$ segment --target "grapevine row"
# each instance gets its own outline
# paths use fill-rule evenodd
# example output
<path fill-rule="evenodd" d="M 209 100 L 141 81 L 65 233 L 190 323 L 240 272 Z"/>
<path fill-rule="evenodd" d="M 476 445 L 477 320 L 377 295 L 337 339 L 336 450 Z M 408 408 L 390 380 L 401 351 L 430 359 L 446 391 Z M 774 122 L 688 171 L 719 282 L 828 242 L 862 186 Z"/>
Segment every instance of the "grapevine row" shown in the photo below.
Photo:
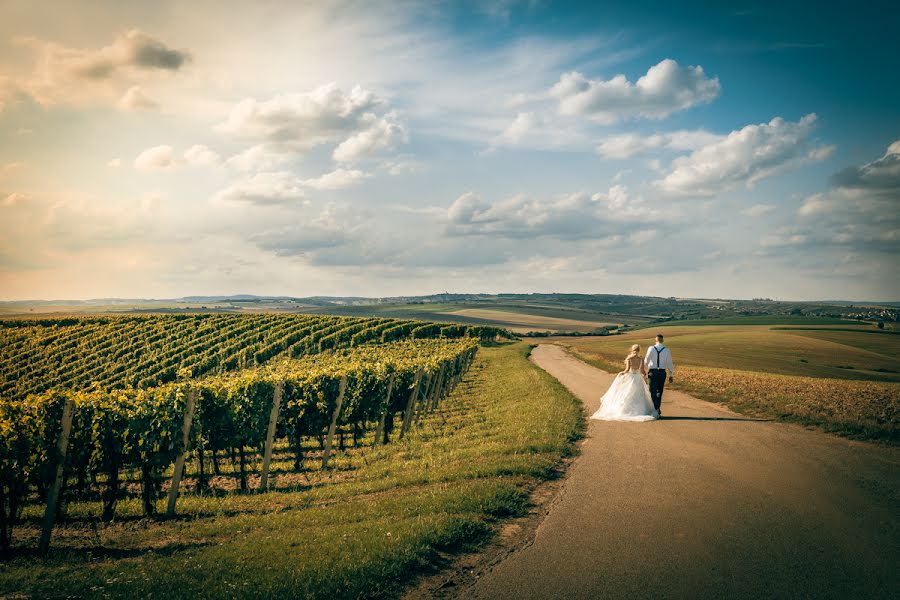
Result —
<path fill-rule="evenodd" d="M 72 493 L 90 494 L 93 481 L 100 487 L 103 518 L 112 519 L 118 500 L 123 497 L 122 474 L 130 469 L 140 472 L 144 513 L 152 514 L 160 489 L 160 476 L 184 451 L 180 439 L 188 395 L 196 398 L 189 448 L 197 454 L 201 472 L 197 486 L 204 485 L 204 455 L 232 450 L 240 456 L 240 486 L 246 490 L 245 452 L 260 452 L 265 442 L 277 386 L 282 398 L 276 418 L 276 439 L 284 439 L 296 455 L 295 466 L 300 466 L 304 438 L 322 440 L 331 423 L 363 432 L 379 422 L 378 442 L 387 443 L 398 412 L 406 424 L 447 394 L 470 365 L 479 346 L 472 340 L 418 340 L 352 348 L 295 360 L 285 359 L 235 373 L 144 389 L 134 388 L 80 392 L 53 390 L 17 401 L 0 400 L 0 544 L 8 548 L 13 524 L 30 494 L 44 495 L 56 469 L 56 445 L 65 404 L 72 399 L 74 408 L 63 481 L 74 481 Z M 347 385 L 340 394 L 342 379 Z"/>

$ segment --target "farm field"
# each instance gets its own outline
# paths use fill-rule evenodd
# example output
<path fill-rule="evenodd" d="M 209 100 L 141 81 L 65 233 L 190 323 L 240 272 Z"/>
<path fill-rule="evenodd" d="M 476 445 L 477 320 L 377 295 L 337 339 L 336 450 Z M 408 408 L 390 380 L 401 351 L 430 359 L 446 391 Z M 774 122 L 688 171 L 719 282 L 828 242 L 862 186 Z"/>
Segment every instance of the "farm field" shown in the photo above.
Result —
<path fill-rule="evenodd" d="M 677 366 L 696 366 L 733 369 L 790 375 L 881 381 L 900 381 L 900 336 L 891 332 L 879 332 L 870 327 L 860 327 L 856 330 L 848 329 L 794 328 L 790 327 L 709 325 L 699 326 L 672 325 L 648 328 L 608 337 L 560 338 L 562 342 L 583 351 L 593 353 L 618 365 L 632 344 L 639 343 L 645 353 L 657 332 L 665 334 L 665 343 L 672 348 Z"/>
<path fill-rule="evenodd" d="M 555 380 L 526 361 L 527 347 L 521 343 L 481 349 L 471 369 L 454 391 L 405 438 L 384 446 L 374 444 L 371 430 L 336 454 L 327 471 L 318 466 L 321 450 L 311 441 L 298 474 L 294 472 L 294 454 L 284 443 L 276 447 L 272 465 L 274 490 L 264 495 L 235 492 L 196 493 L 197 465 L 189 462 L 177 520 L 141 517 L 140 501 L 134 496 L 121 500 L 113 522 L 99 522 L 100 503 L 96 501 L 71 501 L 65 508 L 66 517 L 54 531 L 54 542 L 48 559 L 36 562 L 31 554 L 41 515 L 35 504 L 27 508 L 13 542 L 16 552 L 0 572 L 0 595 L 24 594 L 39 597 L 98 597 L 199 598 L 272 596 L 353 598 L 394 596 L 417 575 L 442 565 L 447 552 L 469 548 L 496 534 L 499 519 L 523 512 L 530 487 L 549 475 L 583 428 L 579 404 Z M 238 467 L 224 459 L 219 477 L 222 488 L 238 488 Z M 260 461 L 254 455 L 247 468 L 255 475 Z"/>
<path fill-rule="evenodd" d="M 900 336 L 871 330 L 823 329 L 748 326 L 690 327 L 675 326 L 641 330 L 618 336 L 598 338 L 555 338 L 559 343 L 568 347 L 584 360 L 609 371 L 617 371 L 631 344 L 640 343 L 644 353 L 657 330 L 666 336 L 665 342 L 672 350 L 678 372 L 673 386 L 705 400 L 724 403 L 730 408 L 748 414 L 812 425 L 849 437 L 900 443 L 900 367 L 898 359 Z"/>
<path fill-rule="evenodd" d="M 483 321 L 487 324 L 497 325 L 519 333 L 534 331 L 590 331 L 607 325 L 616 326 L 615 322 L 579 320 L 574 318 L 563 318 L 503 310 L 479 309 L 462 309 L 440 314 L 450 316 L 460 316 L 472 318 Z"/>

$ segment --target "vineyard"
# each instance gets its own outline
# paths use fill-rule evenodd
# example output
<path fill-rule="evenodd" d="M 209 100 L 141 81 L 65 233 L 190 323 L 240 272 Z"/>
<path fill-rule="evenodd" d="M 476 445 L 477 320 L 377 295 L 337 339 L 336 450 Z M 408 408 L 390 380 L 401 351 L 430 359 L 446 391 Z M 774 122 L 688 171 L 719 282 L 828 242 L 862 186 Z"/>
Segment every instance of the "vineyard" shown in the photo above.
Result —
<path fill-rule="evenodd" d="M 16 400 L 54 388 L 83 390 L 92 387 L 104 389 L 147 388 L 175 381 L 222 373 L 263 364 L 276 357 L 299 357 L 327 350 L 408 339 L 469 337 L 491 339 L 506 332 L 495 327 L 479 327 L 382 318 L 358 318 L 303 315 L 274 315 L 199 314 L 172 316 L 87 317 L 83 318 L 0 320 L 0 398 Z"/>
<path fill-rule="evenodd" d="M 257 490 L 266 491 L 269 465 L 276 447 L 293 455 L 293 471 L 309 470 L 307 456 L 315 451 L 321 469 L 327 468 L 336 436 L 342 449 L 347 435 L 356 446 L 368 433 L 372 444 L 387 444 L 398 426 L 400 438 L 424 415 L 434 411 L 465 373 L 477 352 L 477 341 L 505 333 L 495 328 L 394 320 L 293 315 L 200 315 L 192 316 L 154 316 L 2 321 L 2 378 L 0 384 L 0 542 L 5 550 L 10 547 L 14 523 L 29 506 L 46 505 L 44 551 L 56 513 L 70 502 L 96 503 L 101 520 L 112 520 L 122 499 L 139 496 L 143 514 L 154 515 L 163 490 L 168 491 L 168 513 L 173 515 L 182 477 L 191 474 L 192 489 L 199 494 L 229 492 L 223 474 L 230 471 L 238 489 L 248 492 L 252 481 Z"/>

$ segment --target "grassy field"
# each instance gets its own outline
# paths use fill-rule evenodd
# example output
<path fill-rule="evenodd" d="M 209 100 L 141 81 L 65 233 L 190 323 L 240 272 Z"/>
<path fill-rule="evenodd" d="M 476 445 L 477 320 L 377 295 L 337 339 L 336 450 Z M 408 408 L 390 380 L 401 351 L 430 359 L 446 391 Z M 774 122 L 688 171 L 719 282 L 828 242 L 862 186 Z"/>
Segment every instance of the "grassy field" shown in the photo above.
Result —
<path fill-rule="evenodd" d="M 338 454 L 328 471 L 317 470 L 318 457 L 311 450 L 305 474 L 290 474 L 288 452 L 275 457 L 275 491 L 264 495 L 233 492 L 221 497 L 187 494 L 179 500 L 180 517 L 172 520 L 141 519 L 137 498 L 120 504 L 116 523 L 99 523 L 99 504 L 88 502 L 68 505 L 66 520 L 54 530 L 53 548 L 47 560 L 37 560 L 29 549 L 34 547 L 41 507 L 32 504 L 24 513 L 26 523 L 16 531 L 14 555 L 0 564 L 0 597 L 250 598 L 263 596 L 348 598 L 393 596 L 420 575 L 445 565 L 448 553 L 470 549 L 494 535 L 500 519 L 524 512 L 530 490 L 543 478 L 552 477 L 561 458 L 570 453 L 583 428 L 580 405 L 559 383 L 526 361 L 527 345 L 518 344 L 483 349 L 466 379 L 444 403 L 441 412 L 426 418 L 410 437 L 387 446 L 370 447 L 371 438 Z M 234 476 L 223 468 L 222 477 Z"/>
<path fill-rule="evenodd" d="M 738 325 L 742 326 L 755 325 L 804 325 L 809 326 L 838 325 L 858 327 L 862 325 L 858 321 L 836 318 L 812 316 L 778 315 L 762 315 L 758 316 L 734 316 L 730 317 L 675 321 L 671 324 L 682 327 L 687 326 L 707 326 Z M 657 327 L 651 324 L 646 327 Z"/>
<path fill-rule="evenodd" d="M 562 338 L 565 343 L 619 364 L 632 344 L 639 343 L 644 350 L 653 343 L 653 337 L 657 332 L 665 334 L 665 344 L 671 348 L 677 366 L 691 366 L 723 368 L 801 376 L 880 381 L 900 381 L 900 335 L 868 328 L 848 329 L 792 328 L 758 326 L 692 326 L 674 325 L 630 332 L 620 336 L 573 338 Z"/>
<path fill-rule="evenodd" d="M 590 331 L 606 325 L 616 325 L 608 321 L 590 321 L 571 318 L 564 318 L 504 310 L 484 309 L 461 309 L 445 313 L 445 315 L 455 315 L 482 320 L 487 324 L 498 325 L 519 333 L 534 331 Z"/>
<path fill-rule="evenodd" d="M 900 444 L 900 364 L 900 335 L 866 330 L 769 328 L 760 326 L 681 327 L 658 328 L 671 350 L 678 369 L 674 386 L 705 400 L 725 403 L 732 409 L 754 415 L 810 425 L 853 438 Z M 645 350 L 655 329 L 604 338 L 555 338 L 584 360 L 609 371 L 621 370 L 621 361 L 631 344 L 640 343 Z"/>

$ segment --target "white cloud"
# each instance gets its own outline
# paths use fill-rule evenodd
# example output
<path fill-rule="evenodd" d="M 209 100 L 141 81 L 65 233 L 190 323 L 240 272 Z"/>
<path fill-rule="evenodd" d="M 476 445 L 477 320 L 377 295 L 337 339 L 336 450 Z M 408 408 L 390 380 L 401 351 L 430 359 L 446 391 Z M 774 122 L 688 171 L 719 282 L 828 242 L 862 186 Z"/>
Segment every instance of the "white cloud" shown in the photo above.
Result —
<path fill-rule="evenodd" d="M 630 234 L 629 240 L 632 244 L 641 245 L 651 241 L 657 238 L 660 233 L 654 229 L 643 229 Z"/>
<path fill-rule="evenodd" d="M 13 206 L 18 205 L 28 200 L 30 198 L 27 194 L 20 192 L 14 192 L 7 195 L 4 200 L 4 206 Z"/>
<path fill-rule="evenodd" d="M 696 150 L 689 155 L 676 158 L 672 162 L 668 173 L 656 183 L 662 190 L 677 194 L 712 195 L 744 183 L 749 187 L 759 180 L 804 164 L 825 160 L 833 151 L 833 146 L 814 146 L 809 140 L 815 126 L 816 114 L 808 114 L 796 122 L 788 122 L 779 117 L 774 118 L 768 123 L 747 126 L 731 133 L 723 139 Z"/>
<path fill-rule="evenodd" d="M 233 107 L 226 121 L 217 126 L 219 131 L 238 138 L 256 140 L 258 144 L 230 160 L 237 169 L 246 170 L 262 167 L 268 168 L 297 156 L 318 145 L 329 143 L 338 143 L 332 154 L 336 161 L 349 162 L 365 158 L 380 151 L 392 149 L 407 140 L 407 130 L 395 112 L 380 113 L 386 103 L 371 91 L 357 85 L 347 94 L 334 82 L 317 87 L 310 92 L 278 95 L 264 102 L 250 98 L 243 100 Z"/>
<path fill-rule="evenodd" d="M 175 49 L 139 30 L 133 29 L 118 34 L 111 44 L 97 49 L 74 48 L 34 37 L 19 37 L 14 39 L 15 44 L 30 51 L 34 58 L 34 67 L 28 74 L 12 80 L 7 86 L 26 94 L 42 105 L 74 104 L 98 100 L 118 100 L 123 108 L 146 108 L 152 103 L 135 84 L 157 73 L 169 73 L 177 71 L 192 58 L 187 51 Z"/>
<path fill-rule="evenodd" d="M 473 192 L 467 192 L 456 199 L 447 210 L 447 218 L 451 223 L 464 225 L 475 222 L 477 216 L 485 213 L 490 209 L 490 205 L 478 194 Z"/>
<path fill-rule="evenodd" d="M 357 185 L 370 176 L 370 174 L 357 170 L 349 170 L 340 168 L 312 179 L 302 180 L 302 185 L 319 190 L 324 190 L 339 189 Z"/>
<path fill-rule="evenodd" d="M 312 214 L 305 214 L 296 222 L 253 235 L 250 239 L 262 249 L 269 251 L 278 256 L 303 256 L 315 261 L 322 257 L 323 252 L 352 244 L 357 244 L 362 241 L 360 216 L 347 208 L 329 204 Z M 359 256 L 354 256 L 351 261 L 361 262 Z M 350 254 L 355 254 L 359 248 L 355 248 Z"/>
<path fill-rule="evenodd" d="M 134 167 L 143 170 L 151 170 L 171 168 L 177 165 L 172 146 L 166 145 L 161 145 L 147 149 L 137 156 L 134 162 Z"/>
<path fill-rule="evenodd" d="M 233 184 L 217 193 L 212 200 L 217 202 L 236 203 L 245 203 L 262 206 L 285 204 L 295 204 L 304 198 L 303 182 L 288 172 L 261 172 L 253 175 Z"/>
<path fill-rule="evenodd" d="M 294 159 L 295 155 L 291 149 L 273 144 L 256 144 L 229 158 L 226 162 L 227 166 L 241 172 L 264 171 L 270 171 Z"/>
<path fill-rule="evenodd" d="M 362 119 L 363 130 L 354 134 L 337 146 L 333 153 L 333 158 L 340 162 L 350 162 L 366 158 L 382 150 L 395 148 L 400 144 L 406 142 L 408 136 L 405 127 L 396 121 L 395 113 L 390 113 L 383 118 L 368 115 Z"/>
<path fill-rule="evenodd" d="M 177 156 L 173 148 L 168 145 L 155 146 L 143 151 L 134 161 L 134 167 L 143 170 L 155 170 L 166 169 L 184 166 L 201 167 L 207 167 L 216 165 L 221 161 L 221 157 L 214 151 L 204 145 L 196 144 L 184 151 L 183 158 Z M 117 158 L 109 161 L 108 166 L 115 168 L 121 165 L 121 160 Z"/>
<path fill-rule="evenodd" d="M 765 235 L 760 241 L 760 245 L 767 248 L 782 248 L 802 245 L 808 241 L 808 236 L 801 234 L 790 228 L 785 228 L 775 233 Z"/>
<path fill-rule="evenodd" d="M 424 165 L 420 162 L 412 160 L 398 160 L 396 161 L 384 161 L 380 166 L 380 168 L 386 171 L 391 175 L 397 176 L 409 173 L 416 173 L 424 170 Z"/>
<path fill-rule="evenodd" d="M 574 149 L 584 147 L 589 147 L 589 140 L 583 129 L 543 113 L 532 111 L 518 113 L 514 120 L 508 125 L 496 136 L 490 141 L 490 151 L 500 147 L 528 148 L 533 149 Z"/>
<path fill-rule="evenodd" d="M 609 159 L 627 159 L 637 155 L 656 150 L 694 150 L 718 142 L 725 137 L 702 130 L 682 130 L 673 132 L 644 135 L 629 133 L 608 138 L 599 144 L 596 151 L 603 157 Z"/>
<path fill-rule="evenodd" d="M 763 216 L 770 213 L 775 210 L 776 206 L 769 204 L 755 204 L 747 208 L 742 211 L 742 214 L 752 217 L 758 217 Z"/>
<path fill-rule="evenodd" d="M 836 174 L 832 177 L 832 182 L 841 187 L 889 191 L 893 191 L 900 194 L 900 139 L 889 145 L 885 153 L 881 158 L 860 167 L 851 167 Z"/>
<path fill-rule="evenodd" d="M 577 71 L 564 73 L 550 91 L 550 96 L 558 100 L 560 114 L 584 116 L 598 122 L 608 124 L 624 119 L 643 118 L 661 119 L 675 112 L 714 100 L 721 93 L 718 78 L 708 78 L 700 66 L 681 67 L 675 60 L 665 59 L 649 70 L 633 84 L 621 73 L 609 80 L 590 80 Z"/>
<path fill-rule="evenodd" d="M 645 206 L 640 199 L 631 197 L 623 185 L 615 185 L 606 193 L 589 194 L 581 192 L 561 196 L 551 199 L 536 199 L 522 193 L 494 203 L 489 203 L 476 193 L 468 192 L 458 197 L 447 210 L 445 218 L 448 235 L 478 235 L 522 239 L 545 236 L 560 239 L 582 239 L 601 238 L 611 235 L 629 235 L 645 229 L 644 221 L 654 213 Z M 636 239 L 646 241 L 648 233 L 638 235 Z"/>
<path fill-rule="evenodd" d="M 107 162 L 107 167 L 112 168 L 117 168 L 121 167 L 122 163 L 122 162 L 121 158 L 114 158 Z"/>
<path fill-rule="evenodd" d="M 185 151 L 183 155 L 186 163 L 192 166 L 212 166 L 218 164 L 221 159 L 218 154 L 204 145 L 194 145 Z"/>
<path fill-rule="evenodd" d="M 357 85 L 347 94 L 336 83 L 331 82 L 306 93 L 281 94 L 265 101 L 248 98 L 241 101 L 232 109 L 226 121 L 216 128 L 222 132 L 243 138 L 262 139 L 278 142 L 301 141 L 311 144 L 333 138 L 334 135 L 357 129 L 362 118 L 377 108 L 381 103 L 374 93 Z"/>
<path fill-rule="evenodd" d="M 121 98 L 118 103 L 119 108 L 126 110 L 151 109 L 158 108 L 159 104 L 154 100 L 145 94 L 143 90 L 138 86 L 131 86 Z"/>
<path fill-rule="evenodd" d="M 838 185 L 828 191 L 807 196 L 797 211 L 797 217 L 793 226 L 761 240 L 762 247 L 798 246 L 803 245 L 821 252 L 830 247 L 845 252 L 849 250 L 861 259 L 844 268 L 845 271 L 856 269 L 871 268 L 874 264 L 888 278 L 899 276 L 896 257 L 900 251 L 900 173 L 893 162 L 900 151 L 900 144 L 891 144 L 883 157 L 865 165 L 844 170 L 836 174 L 831 180 Z"/>

